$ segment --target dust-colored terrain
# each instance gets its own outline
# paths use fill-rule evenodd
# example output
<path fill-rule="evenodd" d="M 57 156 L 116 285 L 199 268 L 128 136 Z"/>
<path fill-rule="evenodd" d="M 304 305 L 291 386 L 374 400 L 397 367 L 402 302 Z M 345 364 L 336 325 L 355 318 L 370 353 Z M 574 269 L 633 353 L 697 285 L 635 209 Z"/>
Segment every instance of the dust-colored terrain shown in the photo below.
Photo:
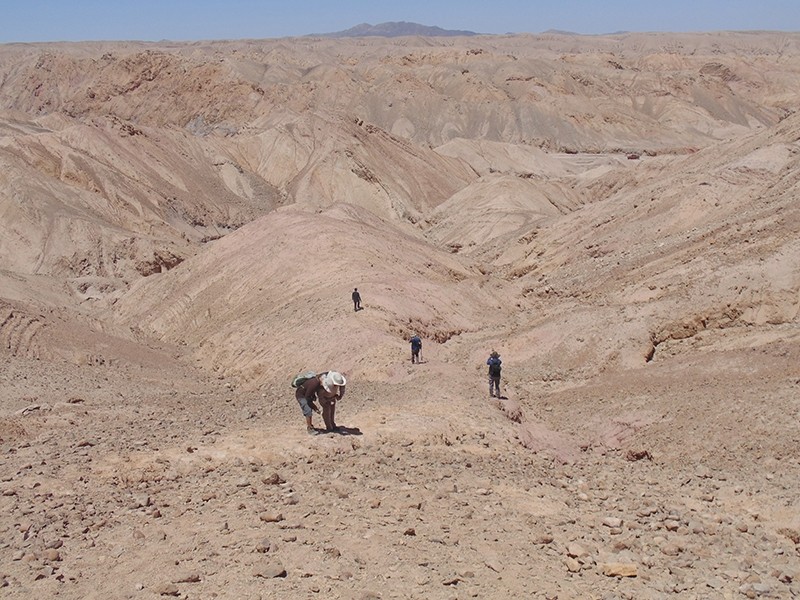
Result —
<path fill-rule="evenodd" d="M 791 598 L 800 596 L 800 233 L 800 34 L 750 33 L 498 36 L 264 40 L 191 43 L 10 44 L 0 47 L 0 592 L 2 598 L 416 598 L 661 599 Z M 298 371 L 343 370 L 349 383 L 336 415 L 342 433 L 309 436 L 289 382 Z M 503 356 L 503 399 L 489 399 L 485 360 L 493 348 Z M 423 339 L 423 362 L 411 365 L 407 339 L 416 331 Z M 365 309 L 354 313 L 349 293 L 360 289 Z"/>

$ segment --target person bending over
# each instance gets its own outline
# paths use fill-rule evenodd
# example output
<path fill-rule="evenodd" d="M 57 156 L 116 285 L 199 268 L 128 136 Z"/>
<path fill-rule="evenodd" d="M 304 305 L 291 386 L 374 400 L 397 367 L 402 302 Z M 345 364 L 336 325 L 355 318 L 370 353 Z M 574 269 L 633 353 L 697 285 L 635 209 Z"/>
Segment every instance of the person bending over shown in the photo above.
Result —
<path fill-rule="evenodd" d="M 321 412 L 325 424 L 326 432 L 334 432 L 338 430 L 335 420 L 336 402 L 342 399 L 345 393 L 346 379 L 341 373 L 334 371 L 328 371 L 317 375 L 307 380 L 296 388 L 296 398 L 306 419 L 308 434 L 316 435 L 320 431 L 313 427 L 312 418 L 314 412 L 320 413 L 320 409 L 313 403 L 317 401 L 322 408 Z"/>

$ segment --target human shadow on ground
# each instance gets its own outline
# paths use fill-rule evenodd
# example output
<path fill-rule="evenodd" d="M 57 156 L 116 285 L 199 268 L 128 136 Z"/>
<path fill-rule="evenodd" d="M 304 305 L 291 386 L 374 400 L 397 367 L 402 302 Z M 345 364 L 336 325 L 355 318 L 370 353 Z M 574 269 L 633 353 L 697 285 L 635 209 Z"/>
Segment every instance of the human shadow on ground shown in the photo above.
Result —
<path fill-rule="evenodd" d="M 341 435 L 363 435 L 362 431 L 359 428 L 355 427 L 338 426 L 335 430 L 330 431 L 326 431 L 323 433 L 333 433 Z"/>

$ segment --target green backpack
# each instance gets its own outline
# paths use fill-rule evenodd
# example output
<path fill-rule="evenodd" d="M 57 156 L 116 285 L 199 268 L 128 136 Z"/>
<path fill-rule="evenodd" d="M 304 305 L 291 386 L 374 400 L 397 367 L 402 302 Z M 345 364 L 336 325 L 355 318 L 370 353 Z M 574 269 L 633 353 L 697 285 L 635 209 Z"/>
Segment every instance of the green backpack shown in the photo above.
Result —
<path fill-rule="evenodd" d="M 291 384 L 291 388 L 296 388 L 302 385 L 307 381 L 317 376 L 317 373 L 313 371 L 308 371 L 297 375 L 292 379 Z"/>

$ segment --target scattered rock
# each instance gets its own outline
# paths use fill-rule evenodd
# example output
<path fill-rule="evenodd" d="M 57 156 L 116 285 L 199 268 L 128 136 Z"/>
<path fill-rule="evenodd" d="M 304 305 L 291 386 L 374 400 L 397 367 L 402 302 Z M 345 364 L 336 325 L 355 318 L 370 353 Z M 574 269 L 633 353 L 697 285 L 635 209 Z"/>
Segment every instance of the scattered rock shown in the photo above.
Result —
<path fill-rule="evenodd" d="M 55 573 L 55 569 L 50 566 L 44 566 L 36 572 L 34 579 L 38 581 L 39 580 L 44 579 L 50 577 Z"/>
<path fill-rule="evenodd" d="M 136 509 L 144 507 L 147 507 L 151 505 L 151 499 L 149 495 L 145 494 L 140 494 L 133 497 L 131 504 L 131 508 Z"/>
<path fill-rule="evenodd" d="M 262 479 L 262 483 L 269 485 L 279 485 L 287 482 L 276 472 L 269 476 Z"/>
<path fill-rule="evenodd" d="M 272 513 L 267 512 L 259 514 L 259 519 L 264 522 L 280 522 L 284 520 L 283 514 L 279 513 Z"/>
<path fill-rule="evenodd" d="M 628 450 L 625 456 L 626 460 L 632 462 L 646 459 L 647 460 L 651 461 L 653 460 L 652 456 L 648 450 Z"/>
<path fill-rule="evenodd" d="M 777 530 L 779 534 L 783 535 L 792 541 L 796 545 L 800 545 L 800 530 L 789 528 L 781 528 Z"/>
<path fill-rule="evenodd" d="M 158 595 L 163 596 L 178 596 L 180 593 L 178 586 L 171 582 L 169 583 L 163 583 L 155 587 L 153 591 Z"/>
<path fill-rule="evenodd" d="M 581 563 L 573 557 L 567 557 L 564 562 L 566 567 L 569 572 L 576 573 L 581 570 Z"/>
<path fill-rule="evenodd" d="M 637 565 L 632 563 L 607 563 L 602 565 L 601 566 L 601 570 L 604 575 L 612 577 L 637 577 L 638 574 Z"/>
<path fill-rule="evenodd" d="M 287 577 L 287 572 L 283 565 L 279 562 L 275 562 L 263 566 L 257 567 L 253 572 L 253 576 L 267 579 Z"/>
<path fill-rule="evenodd" d="M 575 543 L 570 543 L 567 547 L 567 556 L 573 558 L 583 558 L 589 555 L 589 551 L 579 544 Z"/>
<path fill-rule="evenodd" d="M 665 543 L 660 546 L 660 550 L 662 554 L 669 556 L 678 556 L 682 551 L 681 547 L 677 544 L 673 543 Z"/>
<path fill-rule="evenodd" d="M 703 465 L 699 465 L 695 471 L 695 476 L 699 478 L 705 479 L 709 479 L 713 476 L 709 468 Z"/>
<path fill-rule="evenodd" d="M 52 562 L 61 560 L 61 556 L 58 550 L 51 548 L 45 550 L 42 554 L 43 561 L 44 560 Z"/>
<path fill-rule="evenodd" d="M 678 521 L 667 519 L 669 520 L 665 520 L 663 524 L 665 529 L 669 531 L 676 531 L 680 528 L 680 523 Z"/>

